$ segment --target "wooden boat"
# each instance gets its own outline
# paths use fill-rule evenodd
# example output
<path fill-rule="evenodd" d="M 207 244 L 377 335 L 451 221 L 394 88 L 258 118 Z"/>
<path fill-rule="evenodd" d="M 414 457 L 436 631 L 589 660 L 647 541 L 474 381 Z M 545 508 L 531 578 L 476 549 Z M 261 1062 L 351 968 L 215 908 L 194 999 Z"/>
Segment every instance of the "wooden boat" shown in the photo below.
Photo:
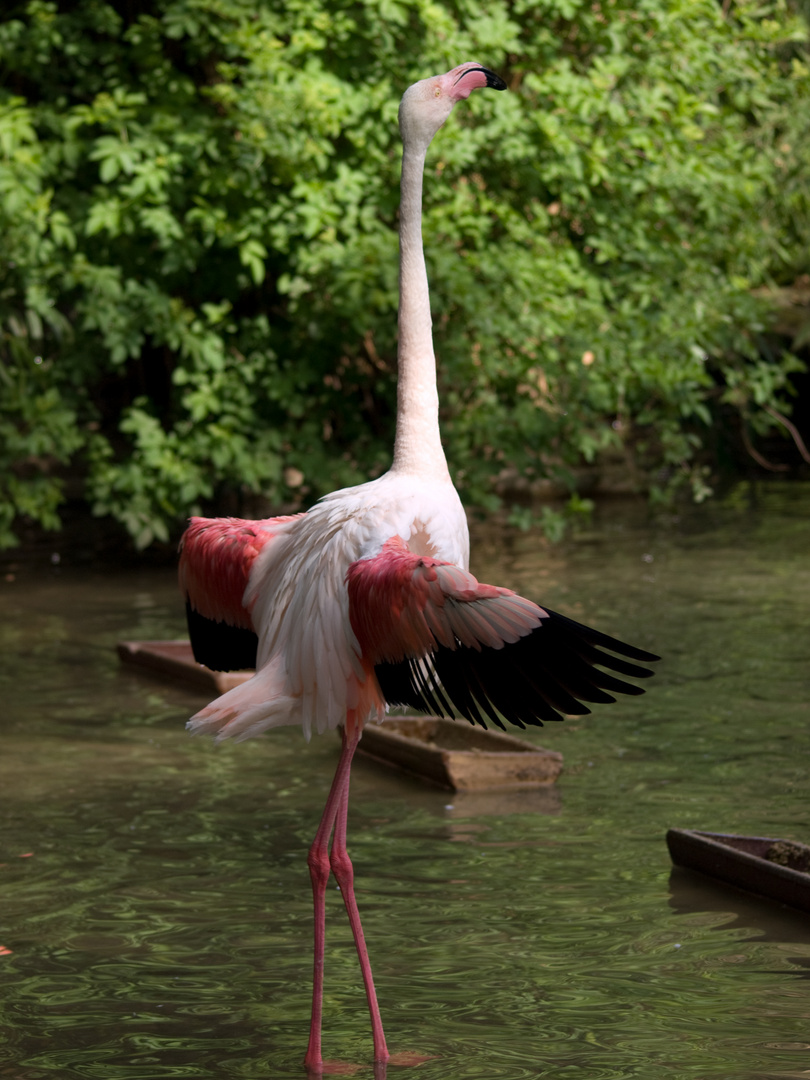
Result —
<path fill-rule="evenodd" d="M 666 839 L 672 860 L 677 865 L 687 867 L 729 884 L 805 911 L 810 911 L 810 846 L 786 839 L 675 829 L 669 829 Z"/>
<path fill-rule="evenodd" d="M 132 664 L 175 680 L 181 681 L 213 695 L 221 694 L 245 681 L 253 675 L 253 670 L 230 672 L 216 672 L 195 661 L 190 642 L 186 639 L 165 641 L 125 641 L 117 643 L 117 652 L 123 663 Z"/>
<path fill-rule="evenodd" d="M 563 759 L 560 753 L 540 748 L 512 736 L 469 725 L 466 721 L 456 721 L 434 717 L 402 717 L 388 719 L 382 725 L 368 724 L 365 729 L 357 751 L 385 764 L 418 776 L 440 786 L 460 791 L 505 788 L 528 788 L 553 784 L 561 772 Z"/>

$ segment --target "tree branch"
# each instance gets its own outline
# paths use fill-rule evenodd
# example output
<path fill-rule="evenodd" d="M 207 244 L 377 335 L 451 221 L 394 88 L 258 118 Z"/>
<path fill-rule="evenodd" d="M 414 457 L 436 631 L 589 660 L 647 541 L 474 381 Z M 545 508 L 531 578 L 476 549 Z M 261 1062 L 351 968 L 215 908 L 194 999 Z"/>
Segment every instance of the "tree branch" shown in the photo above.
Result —
<path fill-rule="evenodd" d="M 810 463 L 810 454 L 796 426 L 786 417 L 773 407 L 767 404 L 763 406 L 765 410 L 778 421 L 786 427 L 802 457 L 808 463 Z"/>

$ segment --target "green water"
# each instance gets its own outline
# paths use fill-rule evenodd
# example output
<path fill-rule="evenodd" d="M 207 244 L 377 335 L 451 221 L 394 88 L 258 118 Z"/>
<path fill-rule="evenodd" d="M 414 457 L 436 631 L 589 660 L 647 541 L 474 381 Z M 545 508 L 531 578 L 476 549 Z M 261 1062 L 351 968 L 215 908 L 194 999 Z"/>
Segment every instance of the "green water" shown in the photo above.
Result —
<path fill-rule="evenodd" d="M 810 918 L 672 869 L 663 837 L 669 825 L 810 839 L 810 618 L 810 490 L 768 488 L 752 506 L 744 489 L 724 504 L 650 523 L 639 510 L 608 504 L 588 532 L 551 551 L 534 535 L 478 530 L 473 570 L 666 656 L 647 695 L 527 736 L 565 754 L 565 772 L 552 792 L 464 796 L 431 789 L 361 760 L 354 769 L 349 839 L 389 1048 L 430 1058 L 417 1068 L 388 1066 L 388 1079 L 471 1080 L 674 1078 L 681 1080 L 810 1077 Z M 182 610 L 170 572 L 84 572 L 27 565 L 1 584 L 0 946 L 0 1077 L 21 1080 L 297 1079 L 307 1042 L 310 986 L 310 892 L 305 860 L 338 754 L 336 737 L 305 743 L 296 730 L 280 730 L 253 742 L 217 747 L 186 735 L 183 720 L 205 702 L 199 694 L 120 667 L 115 641 L 181 636 Z M 368 1018 L 340 895 L 329 890 L 324 1055 L 372 1077 Z"/>

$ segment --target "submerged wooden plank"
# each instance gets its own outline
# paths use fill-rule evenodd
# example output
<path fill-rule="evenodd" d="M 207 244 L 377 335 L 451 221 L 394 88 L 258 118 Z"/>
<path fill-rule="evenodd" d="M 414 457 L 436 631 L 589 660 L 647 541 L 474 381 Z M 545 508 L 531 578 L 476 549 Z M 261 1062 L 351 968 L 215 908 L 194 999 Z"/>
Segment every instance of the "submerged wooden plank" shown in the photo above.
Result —
<path fill-rule="evenodd" d="M 117 643 L 117 652 L 122 662 L 145 668 L 153 672 L 194 686 L 213 694 L 220 694 L 244 682 L 253 675 L 253 671 L 217 672 L 195 661 L 190 642 L 186 640 L 168 641 L 125 641 Z"/>
<path fill-rule="evenodd" d="M 536 747 L 512 736 L 471 726 L 465 721 L 456 721 L 434 717 L 387 719 L 382 725 L 369 724 L 364 730 L 357 752 L 444 787 L 461 791 L 503 788 L 527 788 L 553 784 L 562 769 L 562 754 Z"/>
<path fill-rule="evenodd" d="M 735 886 L 805 911 L 810 911 L 810 846 L 790 840 L 776 838 L 675 829 L 669 829 L 666 839 L 673 862 Z"/>

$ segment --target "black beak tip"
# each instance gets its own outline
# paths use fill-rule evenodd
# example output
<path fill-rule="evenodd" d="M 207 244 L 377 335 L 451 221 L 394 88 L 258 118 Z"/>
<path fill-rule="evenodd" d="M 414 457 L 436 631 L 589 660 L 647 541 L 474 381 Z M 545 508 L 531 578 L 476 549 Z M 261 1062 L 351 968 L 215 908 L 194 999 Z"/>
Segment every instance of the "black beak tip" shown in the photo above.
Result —
<path fill-rule="evenodd" d="M 482 68 L 480 70 L 485 74 L 487 82 L 487 87 L 500 91 L 507 89 L 507 84 L 500 76 L 488 69 Z"/>

